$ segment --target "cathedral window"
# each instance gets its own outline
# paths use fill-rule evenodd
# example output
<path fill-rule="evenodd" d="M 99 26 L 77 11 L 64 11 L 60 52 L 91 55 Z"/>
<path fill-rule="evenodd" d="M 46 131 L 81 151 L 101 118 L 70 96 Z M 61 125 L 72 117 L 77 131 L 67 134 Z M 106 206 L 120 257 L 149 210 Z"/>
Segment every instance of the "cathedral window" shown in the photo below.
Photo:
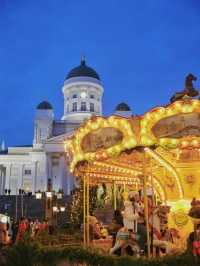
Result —
<path fill-rule="evenodd" d="M 31 170 L 29 169 L 25 169 L 24 171 L 24 175 L 31 175 Z"/>
<path fill-rule="evenodd" d="M 91 97 L 89 98 L 94 99 L 95 98 L 93 94 L 89 96 Z"/>
<path fill-rule="evenodd" d="M 94 103 L 90 103 L 90 112 L 94 112 Z"/>
<path fill-rule="evenodd" d="M 72 98 L 77 98 L 77 94 L 73 94 Z"/>
<path fill-rule="evenodd" d="M 86 102 L 81 102 L 81 111 L 86 111 Z"/>
<path fill-rule="evenodd" d="M 72 112 L 76 112 L 77 110 L 77 102 L 74 102 L 72 106 Z"/>

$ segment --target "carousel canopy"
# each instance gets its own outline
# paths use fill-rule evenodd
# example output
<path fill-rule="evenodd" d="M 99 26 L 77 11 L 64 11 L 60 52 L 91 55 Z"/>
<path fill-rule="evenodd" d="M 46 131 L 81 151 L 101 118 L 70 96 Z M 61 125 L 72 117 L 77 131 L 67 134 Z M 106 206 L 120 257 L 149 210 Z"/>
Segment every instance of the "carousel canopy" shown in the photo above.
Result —
<path fill-rule="evenodd" d="M 126 118 L 117 116 L 103 117 L 93 117 L 90 119 L 76 131 L 72 138 L 66 141 L 65 145 L 67 158 L 71 171 L 77 176 L 89 175 L 92 183 L 103 181 L 133 184 L 140 187 L 145 168 L 145 173 L 149 179 L 153 178 L 154 185 L 161 196 L 167 200 L 174 200 L 186 198 L 189 199 L 195 195 L 199 195 L 200 187 L 200 182 L 197 178 L 198 161 L 200 160 L 200 101 L 196 99 L 184 99 L 173 103 L 167 106 L 154 108 L 148 112 L 141 116 Z M 195 189 L 191 190 L 190 185 L 198 183 Z M 191 166 L 194 170 L 192 175 Z"/>

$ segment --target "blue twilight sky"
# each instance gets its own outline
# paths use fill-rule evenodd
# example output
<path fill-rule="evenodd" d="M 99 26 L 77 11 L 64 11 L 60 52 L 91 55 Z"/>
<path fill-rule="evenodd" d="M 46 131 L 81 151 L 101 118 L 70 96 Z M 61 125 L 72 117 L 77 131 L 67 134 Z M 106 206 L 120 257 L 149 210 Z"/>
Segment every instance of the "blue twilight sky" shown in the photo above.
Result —
<path fill-rule="evenodd" d="M 185 75 L 191 72 L 199 78 L 195 85 L 200 88 L 200 1 L 195 0 L 58 0 L 0 0 L 0 88 L 1 92 L 0 103 L 0 141 L 4 139 L 7 145 L 31 144 L 33 136 L 33 121 L 35 108 L 40 101 L 47 100 L 54 106 L 56 118 L 60 119 L 63 113 L 63 96 L 61 90 L 65 76 L 71 68 L 79 64 L 81 54 L 85 54 L 88 65 L 93 67 L 99 74 L 104 84 L 105 89 L 103 105 L 104 114 L 110 114 L 119 102 L 124 101 L 128 103 L 136 114 L 141 114 L 153 106 L 167 103 L 174 92 L 183 88 Z"/>

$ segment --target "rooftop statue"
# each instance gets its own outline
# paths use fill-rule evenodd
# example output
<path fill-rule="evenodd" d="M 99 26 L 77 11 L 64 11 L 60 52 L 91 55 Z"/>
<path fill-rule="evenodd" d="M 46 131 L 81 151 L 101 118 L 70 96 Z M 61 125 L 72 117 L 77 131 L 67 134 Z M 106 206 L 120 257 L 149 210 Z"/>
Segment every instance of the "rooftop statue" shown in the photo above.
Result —
<path fill-rule="evenodd" d="M 170 100 L 171 104 L 172 103 L 175 101 L 183 99 L 185 96 L 190 97 L 195 97 L 199 95 L 198 89 L 197 91 L 193 86 L 193 81 L 196 81 L 197 79 L 193 74 L 189 74 L 186 76 L 185 83 L 185 88 L 184 90 L 180 92 L 176 92 L 175 95 L 172 96 Z"/>

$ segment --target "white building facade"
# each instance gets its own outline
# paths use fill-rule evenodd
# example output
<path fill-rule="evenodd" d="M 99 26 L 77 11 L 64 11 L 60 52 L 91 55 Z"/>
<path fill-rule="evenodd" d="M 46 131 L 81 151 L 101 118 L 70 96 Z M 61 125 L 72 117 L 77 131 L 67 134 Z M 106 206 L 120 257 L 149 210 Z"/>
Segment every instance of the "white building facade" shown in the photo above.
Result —
<path fill-rule="evenodd" d="M 65 80 L 62 90 L 64 97 L 64 111 L 61 120 L 55 120 L 54 116 L 54 112 L 51 104 L 45 101 L 38 105 L 35 114 L 33 144 L 28 146 L 14 147 L 10 147 L 6 150 L 0 151 L 0 196 L 8 192 L 12 195 L 16 195 L 22 189 L 33 194 L 37 191 L 46 191 L 50 183 L 53 191 L 63 190 L 65 195 L 69 195 L 74 186 L 74 178 L 69 172 L 67 166 L 64 147 L 64 141 L 73 134 L 74 130 L 80 126 L 84 121 L 94 115 L 102 115 L 102 100 L 104 89 L 101 81 L 96 71 L 86 65 L 85 60 L 82 59 L 80 65 L 70 71 Z M 121 102 L 116 109 L 116 115 L 131 115 L 130 108 L 125 104 Z"/>

